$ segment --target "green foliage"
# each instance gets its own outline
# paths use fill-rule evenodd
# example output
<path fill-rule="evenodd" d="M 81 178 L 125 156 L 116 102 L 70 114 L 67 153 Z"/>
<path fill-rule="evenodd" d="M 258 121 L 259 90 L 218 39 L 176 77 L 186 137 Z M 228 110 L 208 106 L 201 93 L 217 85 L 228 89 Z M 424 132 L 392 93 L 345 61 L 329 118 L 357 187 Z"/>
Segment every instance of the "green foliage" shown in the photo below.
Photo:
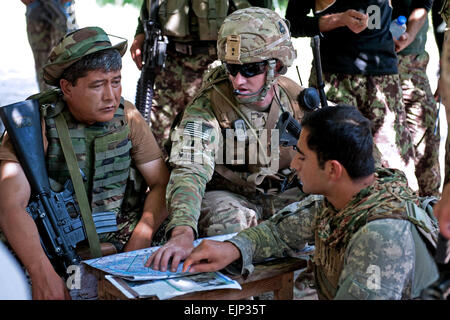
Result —
<path fill-rule="evenodd" d="M 273 6 L 275 10 L 276 11 L 278 12 L 284 17 L 287 7 L 289 0 L 273 0 Z M 294 0 L 290 0 L 292 1 Z M 303 0 L 300 0 L 301 1 Z"/>
<path fill-rule="evenodd" d="M 107 4 L 120 5 L 130 4 L 138 8 L 140 8 L 142 4 L 143 0 L 96 0 L 97 4 L 98 4 L 101 6 L 103 6 Z"/>

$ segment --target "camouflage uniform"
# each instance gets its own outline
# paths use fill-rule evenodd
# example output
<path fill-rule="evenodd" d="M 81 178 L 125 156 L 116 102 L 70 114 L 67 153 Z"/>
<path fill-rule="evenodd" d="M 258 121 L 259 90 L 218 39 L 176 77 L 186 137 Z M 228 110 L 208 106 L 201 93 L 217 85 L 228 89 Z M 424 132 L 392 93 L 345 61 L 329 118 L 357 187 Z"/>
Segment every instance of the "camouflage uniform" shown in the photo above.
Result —
<path fill-rule="evenodd" d="M 356 106 L 362 113 L 366 117 L 373 122 L 372 131 L 375 145 L 382 154 L 381 164 L 387 167 L 400 169 L 405 172 L 410 185 L 414 190 L 418 190 L 418 183 L 415 174 L 415 154 L 413 140 L 406 124 L 407 118 L 405 107 L 402 101 L 402 94 L 394 49 L 394 44 L 389 32 L 392 8 L 388 1 L 361 0 L 349 2 L 337 0 L 325 9 L 315 13 L 315 20 L 311 22 L 314 28 L 307 27 L 306 23 L 309 19 L 305 16 L 292 23 L 298 24 L 297 29 L 306 31 L 310 29 L 313 34 L 319 33 L 317 19 L 324 15 L 344 12 L 350 8 L 364 13 L 368 7 L 374 5 L 379 6 L 380 20 L 380 26 L 375 27 L 370 25 L 372 21 L 369 19 L 369 27 L 357 34 L 353 32 L 348 28 L 337 28 L 323 33 L 321 43 L 321 55 L 325 86 L 325 90 L 328 100 L 334 103 L 342 103 Z M 304 11 L 312 9 L 311 2 L 298 2 L 297 6 Z M 311 72 L 310 85 L 316 85 L 314 67 Z"/>
<path fill-rule="evenodd" d="M 77 120 L 70 112 L 59 88 L 54 88 L 42 92 L 29 98 L 38 100 L 41 114 L 45 122 L 45 137 L 47 142 L 46 165 L 52 189 L 58 192 L 62 190 L 62 185 L 71 178 L 61 145 L 61 139 L 55 125 L 55 118 L 62 115 L 67 125 L 70 139 L 79 168 L 85 175 L 84 187 L 88 196 L 89 205 L 92 213 L 110 211 L 115 213 L 118 231 L 99 234 L 99 242 L 111 242 L 117 251 L 121 251 L 130 238 L 133 231 L 141 217 L 147 189 L 145 180 L 136 167 L 136 154 L 143 152 L 143 148 L 157 145 L 143 118 L 138 119 L 134 116 L 138 112 L 132 104 L 122 98 L 119 107 L 110 121 L 88 125 Z M 65 36 L 58 45 L 53 48 L 43 69 L 43 77 L 47 84 L 55 86 L 66 69 L 86 56 L 103 50 L 116 49 L 122 57 L 126 52 L 127 40 L 122 41 L 113 46 L 108 35 L 99 27 L 86 27 Z M 69 291 L 73 299 L 91 299 L 97 297 L 97 281 L 93 275 L 86 272 L 84 266 L 80 264 L 81 272 L 81 288 Z M 133 136 L 137 131 L 132 129 L 140 121 L 146 131 L 139 139 L 141 149 L 136 151 L 137 143 Z M 150 156 L 145 156 L 144 163 L 158 158 L 162 155 L 159 151 Z M 78 245 L 77 250 L 88 244 L 86 241 Z M 8 149 L 4 140 L 1 149 Z M 3 160 L 13 161 L 10 155 Z M 132 123 L 129 117 L 133 117 Z"/>
<path fill-rule="evenodd" d="M 415 158 L 416 176 L 418 180 L 420 196 L 439 196 L 439 190 L 441 182 L 439 159 L 439 151 L 440 135 L 437 125 L 438 110 L 434 97 L 430 87 L 426 71 L 429 60 L 429 56 L 425 49 L 429 24 L 427 16 L 424 24 L 410 45 L 398 53 L 398 68 L 407 118 L 406 124 L 411 134 L 415 152 Z M 394 3 L 393 16 L 397 16 L 402 15 L 409 16 L 411 12 L 417 8 L 429 10 L 424 4 L 418 5 L 406 0 L 402 2 Z"/>
<path fill-rule="evenodd" d="M 337 104 L 342 103 L 357 106 L 363 115 L 373 122 L 372 131 L 374 139 L 374 143 L 382 155 L 381 164 L 386 167 L 398 168 L 406 173 L 411 187 L 417 189 L 417 179 L 415 179 L 414 156 L 414 149 L 409 130 L 405 125 L 407 118 L 402 98 L 402 93 L 400 85 L 400 80 L 398 75 L 385 75 L 375 76 L 353 75 L 324 73 L 325 90 L 329 101 Z M 313 73 L 310 83 L 315 83 L 313 79 L 314 75 Z"/>
<path fill-rule="evenodd" d="M 203 74 L 211 63 L 215 60 L 215 55 L 201 53 L 196 55 L 191 56 L 168 51 L 165 66 L 158 75 L 155 80 L 155 87 L 154 98 L 152 102 L 151 115 L 151 127 L 160 146 L 163 150 L 164 143 L 169 136 L 170 128 L 175 117 L 178 113 L 183 111 L 188 104 L 201 87 Z"/>
<path fill-rule="evenodd" d="M 69 126 L 69 131 L 76 153 L 80 168 L 86 169 L 87 181 L 85 186 L 90 194 L 92 211 L 116 211 L 119 232 L 102 235 L 102 240 L 112 242 L 120 250 L 128 241 L 142 213 L 142 208 L 147 186 L 142 176 L 136 168 L 130 153 L 132 148 L 136 148 L 136 142 L 131 141 L 130 128 L 124 112 L 125 108 L 136 109 L 133 105 L 122 98 L 118 109 L 113 119 L 94 128 L 87 128 L 71 116 L 57 88 L 32 97 L 39 99 L 40 103 L 47 107 L 46 122 L 49 142 L 48 153 L 55 152 L 49 161 L 50 165 L 54 163 L 56 168 L 48 168 L 50 176 L 60 183 L 67 174 L 67 168 L 59 146 L 59 136 L 55 136 L 54 123 L 51 118 L 58 112 L 66 113 L 65 118 Z M 88 54 L 112 48 L 118 50 L 122 57 L 125 53 L 127 48 L 126 38 L 112 46 L 108 36 L 100 27 L 87 27 L 67 35 L 52 51 L 44 68 L 44 80 L 51 85 L 56 85 L 64 70 Z M 146 133 L 144 145 L 154 140 L 150 131 Z M 86 144 L 95 145 L 95 153 L 93 147 L 87 149 Z M 153 158 L 157 159 L 160 155 L 159 151 Z M 147 139 L 149 133 L 152 137 Z M 78 50 L 73 50 L 74 45 Z M 136 118 L 135 123 L 140 120 Z M 144 159 L 150 161 L 153 159 Z"/>
<path fill-rule="evenodd" d="M 70 32 L 78 28 L 75 17 L 74 5 L 75 1 L 70 1 L 61 5 L 67 16 L 67 21 L 65 24 L 55 21 L 54 17 L 45 11 L 40 3 L 41 0 L 35 0 L 34 2 L 27 6 L 26 15 L 27 30 L 28 40 L 34 56 L 37 81 L 38 81 L 39 91 L 43 91 L 47 89 L 52 88 L 42 79 L 42 68 L 46 62 L 52 49 L 68 31 Z"/>
<path fill-rule="evenodd" d="M 169 161 L 172 167 L 171 175 L 167 189 L 167 200 L 169 213 L 171 218 L 166 230 L 170 230 L 176 226 L 183 225 L 188 225 L 198 232 L 198 236 L 208 236 L 236 232 L 255 225 L 261 220 L 267 218 L 275 212 L 290 203 L 296 201 L 302 196 L 302 192 L 296 188 L 291 188 L 281 194 L 277 192 L 265 195 L 258 191 L 244 188 L 225 179 L 214 171 L 217 163 L 224 163 L 217 156 L 223 146 L 224 137 L 219 123 L 212 109 L 208 94 L 203 94 L 196 98 L 190 106 L 185 110 L 182 121 L 171 136 L 173 143 Z M 269 112 L 259 112 L 242 105 L 238 105 L 242 110 L 257 131 L 265 129 Z M 285 92 L 281 91 L 280 96 L 281 103 L 291 112 L 289 100 Z M 247 181 L 253 172 L 247 170 L 239 173 L 241 178 Z M 203 130 L 198 133 L 192 133 L 189 128 L 195 123 L 197 127 Z M 190 162 L 191 154 L 195 159 L 195 155 L 200 155 L 200 163 Z M 223 152 L 224 158 L 227 152 Z M 186 163 L 186 155 L 189 159 Z"/>
<path fill-rule="evenodd" d="M 289 203 L 298 200 L 302 193 L 298 188 L 291 188 L 281 194 L 278 188 L 281 169 L 287 169 L 292 156 L 291 149 L 280 152 L 278 145 L 278 136 L 271 143 L 270 163 L 251 162 L 249 155 L 257 152 L 251 150 L 251 132 L 261 132 L 265 129 L 273 129 L 275 124 L 269 125 L 271 119 L 277 119 L 283 110 L 295 115 L 295 109 L 288 92 L 281 85 L 281 78 L 266 80 L 266 85 L 270 87 L 277 83 L 279 102 L 274 97 L 268 111 L 258 111 L 237 101 L 231 89 L 231 83 L 223 66 L 218 66 L 210 71 L 205 77 L 204 86 L 184 112 L 181 121 L 171 134 L 172 145 L 169 162 L 172 167 L 171 175 L 167 189 L 167 199 L 169 218 L 166 233 L 176 226 L 191 226 L 197 236 L 207 236 L 235 232 L 255 225 Z M 286 24 L 272 11 L 258 7 L 239 10 L 227 17 L 219 32 L 218 50 L 220 59 L 229 62 L 228 51 L 225 55 L 227 35 L 240 35 L 240 49 L 237 55 L 241 54 L 241 63 L 250 63 L 278 58 L 286 68 L 292 64 L 295 55 Z M 238 118 L 247 120 L 248 143 L 243 143 L 242 162 L 235 158 L 237 152 L 235 147 L 229 148 L 228 132 L 235 134 L 236 130 L 228 130 L 225 123 L 231 122 L 228 112 L 218 113 L 217 108 L 226 109 L 227 103 L 234 105 L 233 109 L 240 113 Z M 218 103 L 216 97 L 223 88 L 226 97 Z M 279 156 L 281 166 L 271 166 Z M 258 50 L 259 54 L 249 55 L 254 50 Z M 225 174 L 220 171 L 227 167 Z M 276 41 L 278 46 L 272 46 Z"/>
<path fill-rule="evenodd" d="M 415 152 L 415 173 L 418 180 L 419 190 L 419 196 L 438 196 L 441 182 L 439 159 L 439 153 L 440 133 L 437 127 L 438 110 L 426 73 L 426 69 L 429 59 L 429 53 L 425 52 L 421 54 L 398 55 L 399 61 L 399 75 L 402 86 L 403 100 L 405 107 L 407 120 L 406 123 L 413 141 Z"/>
<path fill-rule="evenodd" d="M 164 142 L 168 139 L 171 125 L 176 115 L 184 109 L 201 87 L 203 74 L 211 63 L 217 59 L 217 53 L 215 47 L 216 39 L 206 40 L 199 40 L 199 36 L 196 33 L 199 28 L 195 18 L 191 17 L 190 34 L 183 37 L 175 36 L 169 36 L 169 44 L 167 50 L 167 55 L 164 69 L 155 77 L 155 87 L 154 98 L 152 102 L 151 115 L 150 121 L 152 130 L 162 150 L 163 150 Z M 149 19 L 148 1 L 144 0 L 141 9 L 141 15 L 138 19 L 138 26 L 135 35 L 144 33 L 141 17 Z M 243 7 L 248 6 L 245 1 L 238 1 L 238 6 Z M 192 7 L 188 10 L 192 16 Z M 173 0 L 168 0 L 165 2 L 170 2 Z M 220 27 L 220 20 L 218 24 Z"/>
<path fill-rule="evenodd" d="M 308 243 L 314 243 L 316 248 L 313 258 L 317 291 L 320 299 L 410 299 L 418 297 L 422 289 L 426 287 L 438 278 L 438 270 L 419 232 L 431 236 L 434 242 L 437 232 L 437 224 L 431 216 L 415 206 L 417 199 L 407 186 L 404 174 L 397 170 L 377 169 L 375 182 L 370 186 L 362 190 L 341 210 L 337 211 L 322 196 L 314 195 L 286 207 L 270 219 L 255 227 L 243 231 L 229 241 L 238 247 L 242 256 L 242 266 L 239 261 L 232 267 L 240 269 L 243 274 L 252 272 L 254 263 L 272 257 L 298 256 L 299 251 Z"/>

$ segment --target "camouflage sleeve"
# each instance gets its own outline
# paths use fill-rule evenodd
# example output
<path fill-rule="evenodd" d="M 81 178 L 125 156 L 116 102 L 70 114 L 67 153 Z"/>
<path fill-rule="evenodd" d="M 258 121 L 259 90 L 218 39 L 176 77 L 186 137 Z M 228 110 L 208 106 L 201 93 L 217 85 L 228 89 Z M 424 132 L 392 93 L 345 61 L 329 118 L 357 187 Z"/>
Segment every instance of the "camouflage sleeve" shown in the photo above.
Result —
<path fill-rule="evenodd" d="M 170 219 L 166 229 L 166 233 L 176 226 L 191 226 L 195 232 L 196 238 L 198 236 L 197 225 L 200 213 L 201 204 L 204 194 L 206 185 L 211 179 L 214 172 L 215 156 L 219 147 L 221 136 L 221 130 L 210 106 L 209 97 L 205 94 L 195 100 L 195 102 L 186 109 L 182 120 L 178 128 L 171 133 L 172 148 L 169 161 L 172 169 L 166 193 L 168 211 Z"/>
<path fill-rule="evenodd" d="M 142 23 L 141 16 L 148 18 L 146 17 L 148 17 L 147 2 L 148 1 L 143 1 L 138 19 L 138 23 L 137 28 L 135 33 L 135 37 L 136 35 L 144 33 L 144 28 Z"/>
<path fill-rule="evenodd" d="M 411 289 L 415 262 L 415 256 L 414 241 L 411 230 L 412 224 L 406 220 L 386 219 L 371 221 L 356 233 L 352 238 L 346 251 L 344 265 L 339 281 L 339 288 L 334 299 L 358 299 L 362 300 L 383 299 L 393 300 L 401 299 L 404 293 Z"/>
<path fill-rule="evenodd" d="M 231 267 L 229 271 L 233 271 L 237 268 L 241 274 L 249 274 L 254 270 L 253 263 L 261 262 L 268 258 L 277 258 L 289 256 L 296 256 L 299 250 L 303 249 L 307 243 L 314 243 L 314 218 L 322 204 L 322 196 L 311 195 L 307 198 L 299 202 L 293 203 L 282 209 L 269 219 L 254 227 L 242 231 L 237 235 L 228 241 L 234 244 L 240 251 L 242 259 Z"/>

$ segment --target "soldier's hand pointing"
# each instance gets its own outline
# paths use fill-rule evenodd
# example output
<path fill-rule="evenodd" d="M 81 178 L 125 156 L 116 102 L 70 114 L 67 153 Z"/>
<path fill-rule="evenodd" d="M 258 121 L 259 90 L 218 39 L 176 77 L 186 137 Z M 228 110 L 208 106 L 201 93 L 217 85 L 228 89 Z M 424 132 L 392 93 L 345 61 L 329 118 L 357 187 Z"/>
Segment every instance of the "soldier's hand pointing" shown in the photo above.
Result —
<path fill-rule="evenodd" d="M 184 262 L 182 271 L 184 272 L 188 271 L 192 273 L 195 272 L 210 272 L 220 270 L 222 269 L 234 261 L 241 257 L 239 249 L 230 242 L 224 242 L 209 240 L 203 240 L 198 247 L 196 247 Z"/>

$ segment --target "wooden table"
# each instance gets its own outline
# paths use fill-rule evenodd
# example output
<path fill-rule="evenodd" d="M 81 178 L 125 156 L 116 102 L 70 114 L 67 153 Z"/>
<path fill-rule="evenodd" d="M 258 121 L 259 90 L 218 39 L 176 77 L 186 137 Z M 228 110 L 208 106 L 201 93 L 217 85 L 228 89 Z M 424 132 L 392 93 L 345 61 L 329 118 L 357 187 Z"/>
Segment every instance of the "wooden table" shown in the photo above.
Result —
<path fill-rule="evenodd" d="M 172 298 L 175 300 L 235 300 L 242 299 L 272 291 L 276 300 L 293 300 L 294 271 L 305 268 L 308 260 L 291 258 L 273 260 L 262 264 L 256 264 L 253 273 L 246 278 L 239 276 L 235 276 L 227 275 L 232 279 L 238 281 L 243 290 L 229 289 L 221 289 L 197 292 L 187 294 Z M 99 270 L 89 268 L 91 272 L 97 276 L 98 282 L 98 300 L 130 300 L 123 293 L 104 277 L 105 273 Z M 147 299 L 157 299 L 157 297 L 144 298 Z M 120 282 L 126 287 L 126 282 Z M 116 281 L 121 281 L 118 277 Z M 130 292 L 134 291 L 130 288 Z M 135 299 L 139 299 L 136 295 Z"/>

